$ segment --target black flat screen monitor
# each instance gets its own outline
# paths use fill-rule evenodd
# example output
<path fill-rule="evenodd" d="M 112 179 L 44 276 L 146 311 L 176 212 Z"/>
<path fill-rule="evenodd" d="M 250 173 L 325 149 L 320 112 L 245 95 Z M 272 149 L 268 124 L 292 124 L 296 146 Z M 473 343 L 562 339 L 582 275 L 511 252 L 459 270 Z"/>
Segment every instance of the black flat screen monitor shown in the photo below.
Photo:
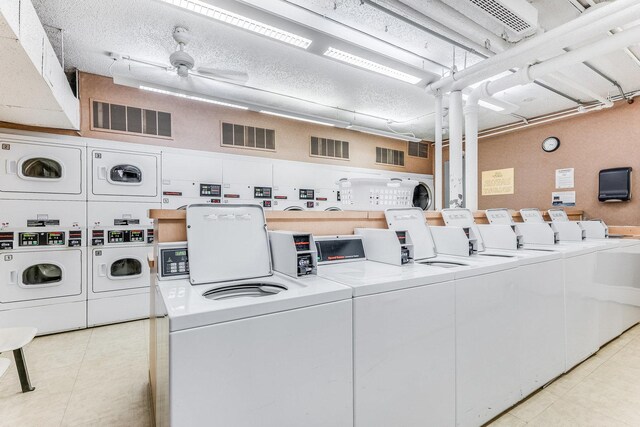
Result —
<path fill-rule="evenodd" d="M 616 168 L 601 170 L 599 174 L 599 193 L 598 198 L 600 202 L 615 201 L 626 201 L 631 200 L 631 167 L 623 167 L 621 168 Z"/>

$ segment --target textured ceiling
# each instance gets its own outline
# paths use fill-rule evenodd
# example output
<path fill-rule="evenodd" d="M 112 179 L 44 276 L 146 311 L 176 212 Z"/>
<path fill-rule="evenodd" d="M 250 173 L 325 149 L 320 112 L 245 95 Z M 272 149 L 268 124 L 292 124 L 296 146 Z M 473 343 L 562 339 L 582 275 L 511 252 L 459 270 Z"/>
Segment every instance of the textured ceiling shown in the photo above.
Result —
<path fill-rule="evenodd" d="M 276 107 L 285 110 L 352 122 L 385 130 L 387 120 L 399 122 L 392 127 L 403 132 L 410 131 L 429 139 L 433 138 L 433 98 L 422 89 L 454 65 L 459 69 L 481 62 L 481 56 L 463 51 L 422 29 L 359 0 L 280 0 L 260 1 L 207 0 L 212 4 L 237 8 L 284 29 L 313 39 L 312 48 L 306 51 L 173 7 L 156 0 L 32 0 L 43 24 L 64 30 L 64 67 L 109 76 L 116 75 L 229 99 Z M 164 65 L 176 45 L 171 35 L 175 26 L 187 26 L 194 38 L 186 49 L 196 60 L 196 65 L 247 72 L 250 79 L 243 85 L 194 78 L 183 79 L 161 69 L 125 61 L 113 61 L 107 54 L 113 52 Z M 517 115 L 531 117 L 577 106 L 574 102 L 536 85 L 528 85 L 503 92 L 499 97 L 519 106 Z M 341 48 L 423 78 L 419 84 L 412 85 L 334 61 L 320 55 L 327 45 Z M 640 89 L 640 68 L 622 51 L 591 62 L 620 83 L 626 91 Z M 567 0 L 531 0 L 532 4 L 539 9 L 541 26 L 547 30 L 577 17 L 581 13 Z M 582 64 L 563 71 L 603 96 L 616 91 L 613 85 Z M 480 118 L 481 128 L 487 128 L 515 121 L 514 117 L 483 110 Z M 550 84 L 573 97 L 589 101 L 584 95 L 549 80 Z M 57 52 L 61 52 L 60 33 L 54 29 L 48 29 L 50 38 Z M 295 11 L 295 15 L 277 16 L 277 6 Z M 374 0 L 385 6 L 386 0 Z M 256 3 L 265 10 L 255 10 Z M 549 52 L 551 56 L 562 52 Z"/>

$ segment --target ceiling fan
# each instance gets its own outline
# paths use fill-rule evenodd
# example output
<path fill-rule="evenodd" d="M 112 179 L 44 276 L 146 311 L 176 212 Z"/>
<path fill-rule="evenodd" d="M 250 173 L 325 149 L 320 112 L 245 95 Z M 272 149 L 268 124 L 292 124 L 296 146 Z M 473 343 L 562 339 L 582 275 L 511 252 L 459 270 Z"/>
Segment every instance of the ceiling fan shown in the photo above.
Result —
<path fill-rule="evenodd" d="M 177 44 L 176 50 L 169 57 L 169 61 L 170 65 L 139 59 L 126 55 L 121 55 L 114 52 L 109 53 L 110 57 L 115 60 L 126 60 L 157 68 L 162 69 L 168 72 L 175 72 L 178 77 L 185 78 L 194 77 L 242 84 L 248 82 L 248 74 L 244 72 L 226 69 L 218 69 L 211 67 L 203 66 L 195 68 L 196 61 L 190 54 L 185 51 L 185 48 L 191 40 L 191 35 L 187 29 L 183 27 L 176 27 L 173 32 L 173 37 Z"/>

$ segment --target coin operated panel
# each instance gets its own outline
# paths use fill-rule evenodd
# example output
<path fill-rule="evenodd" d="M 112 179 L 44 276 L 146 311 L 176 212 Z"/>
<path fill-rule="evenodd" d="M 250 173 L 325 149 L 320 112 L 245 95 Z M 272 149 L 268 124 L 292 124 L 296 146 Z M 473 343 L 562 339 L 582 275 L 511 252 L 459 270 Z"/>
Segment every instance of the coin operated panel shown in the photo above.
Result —
<path fill-rule="evenodd" d="M 317 274 L 317 252 L 314 237 L 310 234 L 285 231 L 270 231 L 269 234 L 273 266 L 274 270 L 292 277 L 301 277 Z"/>
<path fill-rule="evenodd" d="M 48 231 L 35 231 L 27 229 L 9 230 L 0 231 L 0 250 L 25 249 L 38 249 L 44 247 L 50 249 L 72 247 L 79 247 L 83 246 L 83 231 L 75 229 L 65 229 L 67 228 Z"/>
<path fill-rule="evenodd" d="M 212 184 L 200 183 L 199 187 L 201 188 L 199 192 L 201 197 L 221 198 L 222 194 L 222 186 L 218 184 Z"/>
<path fill-rule="evenodd" d="M 561 241 L 583 241 L 586 237 L 586 232 L 578 222 L 570 221 L 568 217 L 564 211 L 560 209 L 552 209 L 547 211 L 551 219 L 551 227 L 558 232 L 560 242 Z"/>
<path fill-rule="evenodd" d="M 156 250 L 156 260 L 158 281 L 168 280 L 187 279 L 189 276 L 189 266 L 187 242 L 173 242 L 169 243 L 158 243 Z"/>
<path fill-rule="evenodd" d="M 412 241 L 407 231 L 402 230 L 398 230 L 366 228 L 355 228 L 354 233 L 362 238 L 366 255 L 368 260 L 380 262 L 399 266 L 412 263 L 414 258 Z"/>
<path fill-rule="evenodd" d="M 139 244 L 149 244 L 153 243 L 154 237 L 154 229 L 138 228 L 127 228 L 111 227 L 105 228 L 97 227 L 90 230 L 91 236 L 91 246 L 113 246 Z"/>
<path fill-rule="evenodd" d="M 318 257 L 318 265 L 333 263 L 338 263 L 367 260 L 362 236 L 354 235 L 344 235 L 342 236 L 322 236 L 315 238 L 316 246 Z"/>

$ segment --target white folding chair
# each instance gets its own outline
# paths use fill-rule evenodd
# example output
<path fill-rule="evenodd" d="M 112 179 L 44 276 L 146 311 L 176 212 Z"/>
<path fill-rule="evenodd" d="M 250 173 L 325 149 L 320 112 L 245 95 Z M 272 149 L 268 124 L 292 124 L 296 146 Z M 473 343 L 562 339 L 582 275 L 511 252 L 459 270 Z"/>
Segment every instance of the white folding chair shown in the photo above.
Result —
<path fill-rule="evenodd" d="M 31 342 L 37 333 L 37 329 L 33 327 L 18 327 L 14 328 L 0 328 L 0 353 L 9 351 L 13 351 L 16 366 L 21 385 L 22 391 L 27 393 L 36 389 L 31 385 L 23 350 L 24 346 Z M 2 369 L 2 359 L 0 359 L 0 372 L 3 373 L 9 365 L 8 364 Z"/>

